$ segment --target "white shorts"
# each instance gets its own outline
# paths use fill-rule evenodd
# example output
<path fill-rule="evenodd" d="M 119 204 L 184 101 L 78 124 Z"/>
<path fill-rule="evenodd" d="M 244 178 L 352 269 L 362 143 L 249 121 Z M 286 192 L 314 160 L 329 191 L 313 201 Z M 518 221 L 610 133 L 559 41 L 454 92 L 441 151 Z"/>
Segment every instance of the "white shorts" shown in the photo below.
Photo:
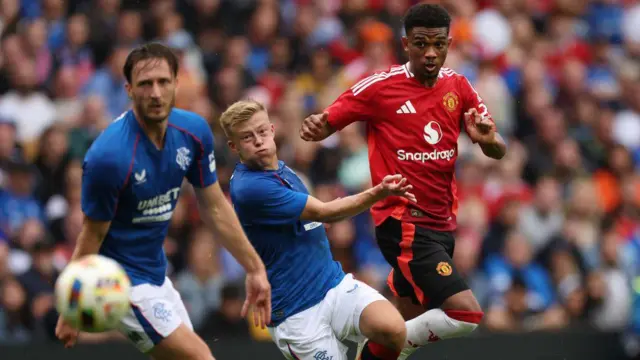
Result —
<path fill-rule="evenodd" d="M 143 353 L 149 352 L 153 347 L 177 329 L 182 322 L 193 331 L 193 327 L 180 295 L 175 289 L 170 279 L 166 277 L 164 283 L 160 286 L 148 284 L 143 284 L 132 287 L 130 296 L 131 310 L 122 320 L 118 330 L 124 334 Z"/>
<path fill-rule="evenodd" d="M 314 306 L 290 317 L 274 328 L 268 328 L 272 338 L 286 358 L 292 360 L 322 360 L 326 359 L 337 360 L 346 360 L 348 348 L 342 342 L 346 340 L 358 342 L 364 339 L 359 327 L 360 315 L 369 304 L 379 300 L 387 300 L 379 292 L 362 282 L 355 279 L 351 274 L 347 274 L 341 282 L 334 288 L 330 290 L 322 301 Z"/>

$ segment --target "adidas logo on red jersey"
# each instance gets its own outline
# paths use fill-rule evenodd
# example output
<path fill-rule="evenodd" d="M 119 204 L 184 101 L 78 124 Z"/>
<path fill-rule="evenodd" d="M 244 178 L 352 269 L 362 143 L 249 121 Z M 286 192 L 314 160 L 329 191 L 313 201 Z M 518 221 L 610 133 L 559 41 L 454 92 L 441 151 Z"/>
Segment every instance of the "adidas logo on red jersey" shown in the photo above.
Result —
<path fill-rule="evenodd" d="M 415 109 L 410 100 L 407 100 L 396 112 L 396 113 L 401 114 L 413 114 L 417 113 Z"/>

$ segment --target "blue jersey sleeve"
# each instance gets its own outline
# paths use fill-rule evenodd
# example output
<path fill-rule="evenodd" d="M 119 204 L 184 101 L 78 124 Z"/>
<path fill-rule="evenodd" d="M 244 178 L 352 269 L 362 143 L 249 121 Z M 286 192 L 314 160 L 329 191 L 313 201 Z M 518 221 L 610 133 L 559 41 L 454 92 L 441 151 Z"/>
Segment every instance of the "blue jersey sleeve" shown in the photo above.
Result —
<path fill-rule="evenodd" d="M 83 171 L 81 201 L 82 210 L 87 217 L 97 221 L 111 221 L 114 217 L 120 189 L 122 185 L 122 181 L 117 163 L 107 155 L 100 158 L 86 158 L 83 164 Z"/>
<path fill-rule="evenodd" d="M 217 176 L 214 149 L 214 140 L 212 132 L 207 123 L 204 119 L 200 118 L 198 120 L 198 130 L 195 135 L 197 139 L 197 144 L 200 148 L 195 151 L 200 154 L 191 165 L 186 175 L 189 182 L 195 187 L 205 188 L 217 181 Z"/>
<path fill-rule="evenodd" d="M 255 178 L 242 180 L 251 182 L 240 185 L 232 198 L 235 207 L 243 214 L 245 218 L 256 224 L 271 225 L 282 225 L 294 223 L 298 220 L 307 202 L 308 194 L 292 190 L 285 185 L 274 174 L 272 179 L 267 175 Z"/>

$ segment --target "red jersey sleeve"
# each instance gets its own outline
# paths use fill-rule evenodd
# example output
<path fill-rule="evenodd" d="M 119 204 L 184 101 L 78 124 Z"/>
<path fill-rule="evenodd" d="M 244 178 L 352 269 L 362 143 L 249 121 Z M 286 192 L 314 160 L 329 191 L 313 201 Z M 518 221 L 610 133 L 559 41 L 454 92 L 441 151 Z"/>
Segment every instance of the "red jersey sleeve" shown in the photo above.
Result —
<path fill-rule="evenodd" d="M 373 98 L 379 88 L 379 76 L 376 73 L 362 80 L 340 95 L 325 111 L 328 112 L 328 123 L 337 131 L 341 130 L 348 125 L 357 121 L 363 121 L 372 119 L 376 113 L 376 107 Z"/>

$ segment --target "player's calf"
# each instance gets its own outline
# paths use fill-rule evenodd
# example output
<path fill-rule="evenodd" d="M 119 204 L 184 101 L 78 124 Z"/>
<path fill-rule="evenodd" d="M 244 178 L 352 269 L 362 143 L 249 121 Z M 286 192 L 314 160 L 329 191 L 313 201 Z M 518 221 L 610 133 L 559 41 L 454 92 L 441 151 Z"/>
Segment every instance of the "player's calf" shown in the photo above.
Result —
<path fill-rule="evenodd" d="M 359 360 L 396 360 L 405 344 L 406 332 L 406 327 L 403 318 L 390 302 L 384 300 L 380 300 L 372 303 L 365 308 L 360 317 L 360 329 L 363 335 L 368 339 L 361 352 Z"/>

